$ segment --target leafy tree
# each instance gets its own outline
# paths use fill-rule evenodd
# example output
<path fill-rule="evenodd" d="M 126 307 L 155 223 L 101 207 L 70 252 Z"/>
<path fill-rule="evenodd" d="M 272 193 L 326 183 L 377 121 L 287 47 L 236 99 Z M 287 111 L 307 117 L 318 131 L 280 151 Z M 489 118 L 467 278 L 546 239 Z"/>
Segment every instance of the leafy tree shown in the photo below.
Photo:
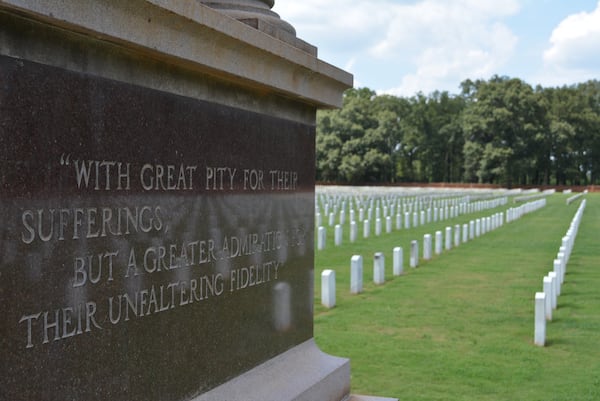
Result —
<path fill-rule="evenodd" d="M 567 87 L 555 88 L 532 87 L 520 79 L 494 76 L 489 80 L 464 80 L 459 96 L 437 91 L 427 96 L 421 93 L 409 98 L 377 94 L 368 88 L 352 89 L 345 93 L 343 106 L 340 110 L 320 111 L 317 117 L 317 179 L 322 181 L 353 183 L 404 182 L 469 182 L 496 183 L 508 186 L 532 184 L 584 184 L 600 182 L 600 81 L 591 81 Z"/>
<path fill-rule="evenodd" d="M 465 145 L 471 142 L 478 145 L 483 152 L 476 154 L 471 152 L 465 165 L 465 170 L 474 168 L 478 170 L 465 171 L 468 177 L 477 176 L 479 182 L 491 182 L 511 186 L 515 184 L 529 184 L 534 173 L 529 162 L 529 152 L 534 148 L 533 140 L 537 134 L 544 131 L 546 112 L 538 95 L 531 86 L 518 79 L 495 76 L 489 81 L 464 82 L 463 89 L 469 102 L 463 114 L 463 128 L 465 135 Z M 470 145 L 464 151 L 473 151 L 479 147 Z"/>
<path fill-rule="evenodd" d="M 391 181 L 394 176 L 394 152 L 397 118 L 385 102 L 375 102 L 376 93 L 366 88 L 349 90 L 345 93 L 343 106 L 340 110 L 320 112 L 318 116 L 317 129 L 317 179 L 325 181 L 336 181 L 352 183 L 379 182 Z"/>

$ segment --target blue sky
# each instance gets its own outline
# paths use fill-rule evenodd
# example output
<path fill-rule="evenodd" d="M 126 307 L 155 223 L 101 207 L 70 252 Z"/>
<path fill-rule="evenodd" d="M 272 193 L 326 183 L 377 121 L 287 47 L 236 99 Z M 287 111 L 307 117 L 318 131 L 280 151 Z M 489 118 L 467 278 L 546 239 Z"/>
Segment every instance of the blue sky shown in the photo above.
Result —
<path fill-rule="evenodd" d="M 353 73 L 356 87 L 368 87 L 379 92 L 411 97 L 418 92 L 428 94 L 435 90 L 458 93 L 460 83 L 465 79 L 488 79 L 494 74 L 520 78 L 532 85 L 540 84 L 545 87 L 568 85 L 592 79 L 600 79 L 600 0 L 351 0 L 275 0 L 274 11 L 296 28 L 298 37 L 318 47 L 320 59 Z"/>

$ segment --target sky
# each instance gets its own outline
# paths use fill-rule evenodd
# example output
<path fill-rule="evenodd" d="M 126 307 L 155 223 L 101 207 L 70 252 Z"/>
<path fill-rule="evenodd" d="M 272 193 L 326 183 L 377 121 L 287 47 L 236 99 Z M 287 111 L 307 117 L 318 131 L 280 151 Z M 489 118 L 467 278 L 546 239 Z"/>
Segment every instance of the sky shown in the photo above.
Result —
<path fill-rule="evenodd" d="M 600 79 L 600 0 L 275 0 L 274 11 L 295 27 L 299 38 L 318 47 L 320 59 L 354 74 L 354 87 L 368 87 L 378 93 L 409 97 L 420 92 L 427 95 L 437 90 L 456 94 L 460 92 L 460 83 L 466 79 L 488 79 L 495 75 L 519 78 L 534 86 L 552 87 L 574 84 L 592 79 Z"/>

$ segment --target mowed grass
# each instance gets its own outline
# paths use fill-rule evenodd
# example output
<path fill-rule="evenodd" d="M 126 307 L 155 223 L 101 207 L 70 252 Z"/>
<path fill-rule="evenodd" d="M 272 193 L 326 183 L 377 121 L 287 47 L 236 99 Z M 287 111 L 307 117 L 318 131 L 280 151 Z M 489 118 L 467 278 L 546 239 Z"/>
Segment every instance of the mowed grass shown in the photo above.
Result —
<path fill-rule="evenodd" d="M 363 239 L 361 226 L 357 243 L 349 245 L 346 232 L 344 246 L 333 247 L 333 237 L 328 237 L 328 248 L 316 252 L 315 285 L 315 338 L 322 351 L 351 359 L 351 384 L 353 393 L 395 397 L 406 400 L 600 400 L 600 195 L 586 194 L 587 205 L 552 322 L 547 325 L 547 347 L 533 346 L 534 318 L 534 293 L 542 290 L 542 279 L 551 269 L 559 247 L 580 202 L 566 206 L 567 195 L 557 194 L 549 197 L 547 206 L 438 256 L 414 269 L 408 267 L 409 244 L 412 239 L 419 240 L 421 256 L 423 235 L 481 216 L 488 216 L 513 204 L 476 214 L 464 215 L 448 221 Z M 320 272 L 325 269 L 335 269 L 337 281 L 337 306 L 329 311 L 320 305 Z M 350 295 L 350 257 L 360 253 L 364 259 L 364 293 L 357 295 Z M 379 287 L 372 283 L 373 252 L 384 252 L 386 260 L 386 283 Z M 401 245 L 404 250 L 404 276 L 392 276 L 392 248 Z"/>

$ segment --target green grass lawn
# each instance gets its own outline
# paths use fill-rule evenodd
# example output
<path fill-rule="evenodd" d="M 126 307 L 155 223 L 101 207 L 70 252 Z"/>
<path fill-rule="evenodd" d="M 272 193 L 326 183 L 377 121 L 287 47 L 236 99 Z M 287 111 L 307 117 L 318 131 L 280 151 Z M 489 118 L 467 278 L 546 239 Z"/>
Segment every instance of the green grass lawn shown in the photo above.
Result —
<path fill-rule="evenodd" d="M 408 267 L 409 244 L 412 239 L 419 240 L 421 257 L 423 234 L 439 230 L 508 208 L 513 204 L 475 214 L 465 215 L 443 222 L 362 239 L 362 227 L 359 227 L 359 241 L 350 245 L 345 232 L 345 245 L 334 247 L 331 233 L 325 250 L 316 252 L 315 283 L 315 338 L 321 349 L 331 354 L 351 359 L 351 392 L 392 397 L 407 400 L 600 400 L 600 195 L 587 195 L 587 206 L 570 261 L 553 321 L 548 323 L 546 333 L 547 347 L 533 346 L 534 316 L 534 293 L 542 290 L 542 279 L 553 266 L 553 261 L 580 201 L 567 206 L 564 202 L 569 195 L 557 194 L 549 197 L 547 206 L 438 256 L 414 269 Z M 320 272 L 325 269 L 335 269 L 337 281 L 337 306 L 329 311 L 320 305 Z M 364 293 L 357 295 L 350 295 L 350 257 L 360 253 L 364 259 Z M 384 252 L 386 261 L 386 283 L 380 287 L 372 284 L 373 252 Z M 392 248 L 401 245 L 404 250 L 404 276 L 392 276 Z"/>

